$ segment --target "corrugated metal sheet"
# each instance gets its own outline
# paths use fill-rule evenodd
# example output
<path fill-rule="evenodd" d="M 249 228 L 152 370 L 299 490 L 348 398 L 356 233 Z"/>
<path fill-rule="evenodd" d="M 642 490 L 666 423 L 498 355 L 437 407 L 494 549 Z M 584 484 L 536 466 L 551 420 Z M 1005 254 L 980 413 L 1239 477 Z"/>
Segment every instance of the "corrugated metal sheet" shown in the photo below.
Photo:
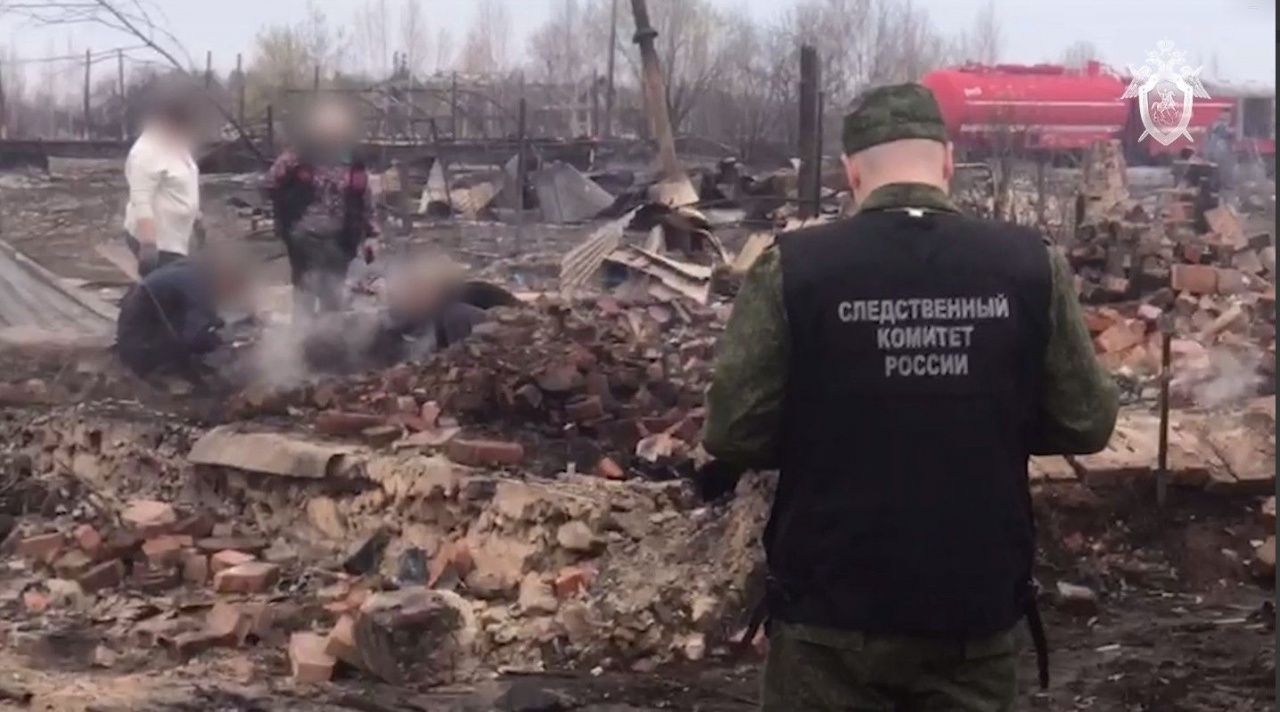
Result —
<path fill-rule="evenodd" d="M 100 337 L 110 334 L 117 315 L 116 308 L 90 295 L 78 292 L 67 286 L 54 274 L 39 265 L 5 241 L 0 240 L 0 337 L 8 335 L 21 335 L 21 340 L 31 340 L 35 335 L 44 334 L 61 338 Z"/>

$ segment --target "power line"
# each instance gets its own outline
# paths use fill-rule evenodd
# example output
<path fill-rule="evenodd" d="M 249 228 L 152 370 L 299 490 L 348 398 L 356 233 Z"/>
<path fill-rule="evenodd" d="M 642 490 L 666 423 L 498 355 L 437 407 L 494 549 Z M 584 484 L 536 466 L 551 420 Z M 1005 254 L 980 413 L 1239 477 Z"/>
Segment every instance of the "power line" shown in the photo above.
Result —
<path fill-rule="evenodd" d="M 76 61 L 79 67 L 83 65 L 85 55 L 81 53 L 67 55 L 33 58 L 26 58 L 6 59 L 4 64 L 15 65 L 29 65 L 72 61 Z M 90 63 L 95 64 L 101 61 L 114 60 L 119 52 L 126 52 L 147 49 L 147 45 L 135 45 L 114 48 L 90 53 Z"/>

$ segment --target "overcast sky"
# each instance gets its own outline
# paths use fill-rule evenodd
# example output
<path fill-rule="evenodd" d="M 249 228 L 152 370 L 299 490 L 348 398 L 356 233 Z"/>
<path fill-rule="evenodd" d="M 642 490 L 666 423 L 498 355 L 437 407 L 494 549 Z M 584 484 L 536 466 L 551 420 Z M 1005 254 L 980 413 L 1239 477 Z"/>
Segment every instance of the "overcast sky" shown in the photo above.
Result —
<path fill-rule="evenodd" d="M 1156 40 L 1166 37 L 1185 50 L 1192 62 L 1208 64 L 1215 53 L 1221 78 L 1275 85 L 1276 49 L 1275 2 L 1252 0 L 993 0 L 1003 33 L 1003 60 L 1018 63 L 1058 60 L 1063 48 L 1075 40 L 1093 41 L 1106 61 L 1118 67 L 1141 64 Z M 262 25 L 295 21 L 304 11 L 308 0 L 154 0 L 166 12 L 168 25 L 195 58 L 211 49 L 217 67 L 229 70 L 237 52 L 250 53 L 254 35 Z M 0 15 L 0 34 L 25 57 L 65 53 L 69 43 L 78 48 L 108 49 L 128 42 L 111 31 L 95 27 L 45 29 L 31 27 Z M 448 27 L 459 46 L 475 4 L 458 0 L 388 0 L 388 4 L 397 10 L 403 2 L 420 2 L 432 27 Z M 914 0 L 916 5 L 927 9 L 938 28 L 949 35 L 968 27 L 987 0 Z M 561 0 L 506 0 L 518 46 Z M 767 20 L 793 5 L 796 0 L 712 0 L 723 7 Z M 346 23 L 367 0 L 317 0 L 332 22 Z M 621 11 L 627 11 L 629 2 L 620 0 Z"/>

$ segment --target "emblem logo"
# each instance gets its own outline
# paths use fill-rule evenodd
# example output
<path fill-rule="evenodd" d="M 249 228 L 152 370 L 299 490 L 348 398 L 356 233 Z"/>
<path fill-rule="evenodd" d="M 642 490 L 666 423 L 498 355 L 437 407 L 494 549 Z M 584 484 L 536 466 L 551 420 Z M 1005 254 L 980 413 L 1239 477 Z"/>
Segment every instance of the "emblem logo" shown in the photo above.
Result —
<path fill-rule="evenodd" d="M 1192 116 L 1194 98 L 1210 99 L 1198 76 L 1202 68 L 1188 66 L 1185 53 L 1174 48 L 1174 43 L 1168 40 L 1160 40 L 1155 50 L 1148 52 L 1146 63 L 1137 69 L 1129 67 L 1132 80 L 1121 99 L 1137 98 L 1142 122 L 1145 129 L 1139 140 L 1149 136 L 1166 147 L 1182 136 L 1193 140 L 1187 129 Z"/>

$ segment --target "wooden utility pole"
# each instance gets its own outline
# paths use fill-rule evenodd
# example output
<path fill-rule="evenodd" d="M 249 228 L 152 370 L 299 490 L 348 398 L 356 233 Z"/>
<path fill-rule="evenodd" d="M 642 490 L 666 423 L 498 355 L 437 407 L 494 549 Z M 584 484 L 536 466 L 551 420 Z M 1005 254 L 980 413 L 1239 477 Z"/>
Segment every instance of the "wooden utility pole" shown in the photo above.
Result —
<path fill-rule="evenodd" d="M 117 89 L 119 100 L 120 111 L 119 124 L 119 136 L 122 141 L 127 140 L 128 136 L 128 111 L 124 73 L 124 59 L 122 50 L 117 50 Z"/>
<path fill-rule="evenodd" d="M 206 53 L 206 66 L 204 80 L 205 90 L 211 89 L 213 80 L 212 59 L 212 53 L 210 49 Z"/>
<path fill-rule="evenodd" d="M 237 112 L 238 122 L 243 126 L 245 125 L 246 105 L 246 93 L 247 79 L 243 71 L 242 54 L 238 53 L 236 59 L 236 72 L 238 85 L 237 90 L 238 95 L 237 100 Z"/>
<path fill-rule="evenodd" d="M 631 0 L 636 26 L 635 43 L 640 47 L 645 108 L 648 115 L 651 131 L 658 145 L 658 161 L 659 185 L 655 187 L 661 195 L 651 196 L 661 201 L 676 205 L 689 204 L 697 201 L 697 195 L 682 168 L 677 157 L 673 131 L 666 99 L 666 89 L 654 41 L 658 34 L 651 25 L 645 0 Z"/>
<path fill-rule="evenodd" d="M 599 110 L 599 81 L 598 72 L 593 68 L 591 81 L 590 104 L 590 133 L 593 137 L 600 135 Z"/>
<path fill-rule="evenodd" d="M 817 51 L 814 46 L 807 45 L 800 47 L 800 69 L 798 139 L 798 156 L 801 162 L 798 177 L 799 217 L 803 219 L 816 216 L 819 191 L 819 172 L 814 165 L 818 158 L 819 130 L 819 68 Z"/>
<path fill-rule="evenodd" d="M 273 113 L 273 106 L 269 104 L 266 108 L 266 138 L 267 156 L 272 158 L 275 154 L 274 122 Z"/>
<path fill-rule="evenodd" d="M 605 101 L 604 136 L 609 139 L 613 134 L 613 117 L 615 97 L 615 60 L 617 49 L 617 10 L 618 0 L 611 0 L 609 47 L 609 51 L 607 59 L 607 85 Z"/>
<path fill-rule="evenodd" d="M 318 93 L 320 86 L 320 78 L 321 70 L 318 64 L 314 66 L 313 81 L 313 93 Z"/>
<path fill-rule="evenodd" d="M 524 193 L 528 170 L 526 154 L 527 106 L 526 99 L 522 96 L 519 101 L 517 123 L 517 144 L 518 150 L 517 161 L 516 194 L 517 226 L 517 247 L 523 242 L 524 219 Z"/>
<path fill-rule="evenodd" d="M 84 125 L 83 136 L 86 140 L 90 138 L 90 104 L 91 54 L 90 50 L 86 49 L 85 54 L 84 79 L 83 92 L 83 109 Z"/>
<path fill-rule="evenodd" d="M 7 104 L 3 84 L 3 72 L 0 67 L 0 139 L 8 139 L 8 121 Z"/>
<path fill-rule="evenodd" d="M 451 76 L 450 106 L 451 116 L 451 133 L 454 140 L 458 140 L 461 136 L 459 123 L 458 84 L 458 75 L 455 70 Z"/>

